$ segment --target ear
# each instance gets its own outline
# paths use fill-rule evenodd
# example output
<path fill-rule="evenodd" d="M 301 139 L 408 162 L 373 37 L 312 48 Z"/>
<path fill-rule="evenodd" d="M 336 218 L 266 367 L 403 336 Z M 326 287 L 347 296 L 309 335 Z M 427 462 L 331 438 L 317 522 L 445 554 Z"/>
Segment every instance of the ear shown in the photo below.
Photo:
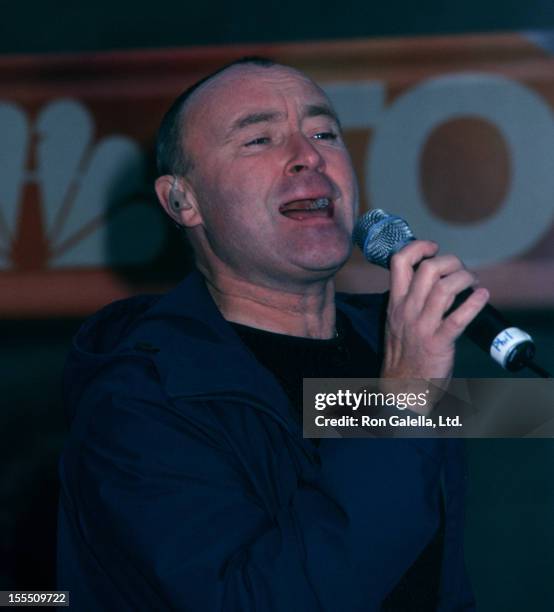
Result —
<path fill-rule="evenodd" d="M 171 175 L 164 175 L 157 178 L 155 184 L 155 188 L 159 202 L 165 211 L 176 224 L 187 227 L 193 227 L 203 222 L 194 192 L 190 184 L 184 177 Z"/>

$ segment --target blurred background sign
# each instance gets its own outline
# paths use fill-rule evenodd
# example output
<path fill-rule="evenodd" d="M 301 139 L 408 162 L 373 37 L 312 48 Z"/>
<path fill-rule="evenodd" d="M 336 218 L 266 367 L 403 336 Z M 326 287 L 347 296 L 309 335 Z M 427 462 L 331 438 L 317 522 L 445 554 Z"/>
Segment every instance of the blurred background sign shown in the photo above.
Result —
<path fill-rule="evenodd" d="M 166 289 L 169 265 L 177 278 L 184 273 L 184 260 L 164 255 L 175 234 L 157 205 L 152 186 L 155 177 L 153 151 L 156 130 L 166 108 L 183 89 L 222 64 L 244 55 L 263 55 L 304 70 L 324 87 L 339 112 L 360 183 L 361 211 L 377 207 L 406 217 L 419 237 L 432 238 L 478 271 L 482 284 L 490 288 L 495 302 L 508 307 L 545 308 L 554 306 L 554 62 L 545 39 L 538 35 L 504 34 L 314 43 L 296 43 L 46 56 L 1 57 L 0 62 L 0 315 L 12 317 L 82 316 L 115 299 L 140 292 Z M 356 252 L 339 277 L 339 289 L 359 291 L 383 290 L 388 273 L 369 267 Z"/>

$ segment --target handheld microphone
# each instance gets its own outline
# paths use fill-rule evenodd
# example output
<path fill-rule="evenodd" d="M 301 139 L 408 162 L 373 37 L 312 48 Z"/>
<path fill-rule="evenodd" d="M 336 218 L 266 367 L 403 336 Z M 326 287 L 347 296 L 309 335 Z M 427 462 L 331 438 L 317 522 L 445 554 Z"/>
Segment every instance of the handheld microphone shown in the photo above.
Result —
<path fill-rule="evenodd" d="M 492 358 L 504 368 L 513 372 L 528 366 L 538 372 L 532 361 L 535 353 L 535 346 L 530 334 L 512 325 L 493 307 L 488 303 L 467 327 L 464 333 L 481 348 L 490 354 Z M 388 269 L 391 257 L 408 243 L 416 239 L 411 229 L 405 220 L 400 217 L 391 215 L 380 209 L 374 209 L 362 216 L 356 223 L 353 234 L 353 241 L 362 251 L 368 261 Z M 446 316 L 461 304 L 474 291 L 470 287 L 457 295 L 453 305 L 446 314 Z"/>

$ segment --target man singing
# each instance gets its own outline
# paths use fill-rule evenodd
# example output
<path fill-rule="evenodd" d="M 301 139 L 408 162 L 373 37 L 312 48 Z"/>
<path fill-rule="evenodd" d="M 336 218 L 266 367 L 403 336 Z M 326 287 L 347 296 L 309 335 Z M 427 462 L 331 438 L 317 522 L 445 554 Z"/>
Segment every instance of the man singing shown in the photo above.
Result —
<path fill-rule="evenodd" d="M 77 337 L 66 372 L 66 396 L 73 424 L 61 465 L 62 488 L 59 541 L 59 587 L 69 591 L 76 610 L 176 610 L 236 612 L 470 610 L 475 606 L 465 576 L 463 556 L 463 470 L 458 440 L 409 439 L 303 439 L 301 427 L 302 377 L 448 378 L 452 372 L 455 340 L 488 300 L 487 290 L 479 289 L 446 317 L 456 294 L 476 281 L 455 256 L 436 256 L 437 244 L 415 240 L 392 258 L 390 295 L 385 305 L 381 296 L 337 296 L 333 278 L 349 257 L 358 196 L 353 167 L 341 136 L 340 122 L 323 90 L 297 70 L 259 58 L 244 58 L 218 71 L 180 95 L 166 115 L 159 132 L 157 195 L 165 211 L 185 232 L 194 252 L 196 270 L 165 297 L 137 297 L 110 305 L 84 324 Z"/>

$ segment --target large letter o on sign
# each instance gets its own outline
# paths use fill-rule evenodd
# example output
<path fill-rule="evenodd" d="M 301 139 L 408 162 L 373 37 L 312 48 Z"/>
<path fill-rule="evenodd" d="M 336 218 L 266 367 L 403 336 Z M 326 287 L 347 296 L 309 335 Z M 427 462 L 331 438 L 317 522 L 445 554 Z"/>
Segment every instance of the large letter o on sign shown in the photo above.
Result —
<path fill-rule="evenodd" d="M 539 96 L 521 84 L 499 76 L 488 74 L 460 74 L 431 79 L 412 89 L 393 102 L 381 118 L 373 138 L 366 171 L 372 205 L 405 217 L 411 224 L 417 236 L 439 240 L 444 250 L 454 252 L 471 265 L 476 266 L 498 262 L 519 255 L 531 247 L 552 224 L 554 207 L 554 118 L 551 110 Z M 490 122 L 499 130 L 505 140 L 510 153 L 512 172 L 510 188 L 504 201 L 494 215 L 474 224 L 456 225 L 434 217 L 424 202 L 419 185 L 420 158 L 426 141 L 433 130 L 446 121 L 474 116 Z"/>

